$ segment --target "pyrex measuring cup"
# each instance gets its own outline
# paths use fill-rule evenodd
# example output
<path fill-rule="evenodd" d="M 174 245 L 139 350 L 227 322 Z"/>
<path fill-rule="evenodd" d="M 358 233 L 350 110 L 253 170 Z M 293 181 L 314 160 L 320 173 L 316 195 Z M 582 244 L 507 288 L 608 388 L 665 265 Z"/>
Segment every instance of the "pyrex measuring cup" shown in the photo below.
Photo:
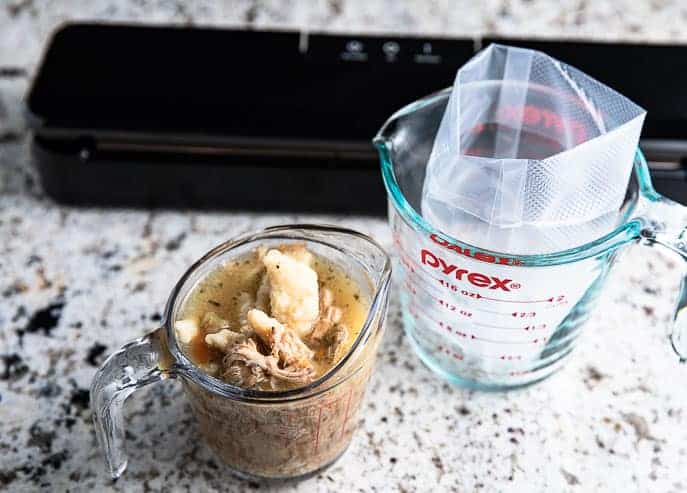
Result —
<path fill-rule="evenodd" d="M 294 225 L 270 228 L 217 246 L 189 268 L 173 289 L 166 307 L 163 325 L 152 333 L 128 344 L 110 356 L 95 375 L 91 390 L 91 402 L 98 439 L 104 451 L 112 478 L 120 477 L 128 464 L 123 441 L 125 432 L 122 409 L 125 399 L 139 388 L 166 378 L 178 378 L 182 383 L 205 440 L 221 460 L 239 475 L 260 478 L 289 478 L 311 473 L 332 463 L 347 449 L 358 421 L 357 415 L 367 382 L 372 371 L 378 344 L 382 336 L 387 312 L 390 260 L 384 251 L 369 237 L 353 231 L 334 227 Z M 267 391 L 239 388 L 210 376 L 198 369 L 180 349 L 173 328 L 176 315 L 192 289 L 212 270 L 261 246 L 277 245 L 291 242 L 304 243 L 309 250 L 342 267 L 360 286 L 362 295 L 370 299 L 370 309 L 363 327 L 349 351 L 336 366 L 318 380 L 304 387 L 282 391 Z"/>
<path fill-rule="evenodd" d="M 386 122 L 374 140 L 380 156 L 383 177 L 390 202 L 389 217 L 399 262 L 396 271 L 400 286 L 404 328 L 411 343 L 422 360 L 434 371 L 451 382 L 479 389 L 509 389 L 541 381 L 563 365 L 592 310 L 610 269 L 623 247 L 635 243 L 650 246 L 658 243 L 687 258 L 687 247 L 683 239 L 687 218 L 686 208 L 656 193 L 652 186 L 646 162 L 639 149 L 635 155 L 634 170 L 613 232 L 576 248 L 542 255 L 518 255 L 481 249 L 439 231 L 420 215 L 421 196 L 429 154 L 450 94 L 448 89 L 407 105 Z M 687 291 L 683 282 L 677 306 L 672 341 L 674 349 L 682 358 L 687 354 L 686 322 L 682 308 L 687 305 Z"/>

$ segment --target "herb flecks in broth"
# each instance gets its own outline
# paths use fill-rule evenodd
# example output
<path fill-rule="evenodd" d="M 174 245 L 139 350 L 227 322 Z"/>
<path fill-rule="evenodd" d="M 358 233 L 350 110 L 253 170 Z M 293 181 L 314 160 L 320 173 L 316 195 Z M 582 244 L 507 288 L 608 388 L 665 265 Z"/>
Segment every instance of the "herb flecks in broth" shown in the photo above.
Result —
<path fill-rule="evenodd" d="M 346 354 L 359 333 L 366 319 L 369 303 L 360 293 L 360 287 L 338 266 L 308 251 L 303 244 L 290 244 L 271 249 L 259 247 L 249 255 L 229 262 L 209 274 L 188 297 L 175 324 L 177 338 L 192 360 L 203 370 L 234 385 L 265 390 L 278 390 L 307 384 L 322 376 Z"/>

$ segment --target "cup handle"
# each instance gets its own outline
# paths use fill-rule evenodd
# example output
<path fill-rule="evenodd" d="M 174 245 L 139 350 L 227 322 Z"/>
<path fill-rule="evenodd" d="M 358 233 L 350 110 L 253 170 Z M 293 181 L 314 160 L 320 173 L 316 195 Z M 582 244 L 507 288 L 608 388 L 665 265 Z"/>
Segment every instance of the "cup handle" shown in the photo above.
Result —
<path fill-rule="evenodd" d="M 124 445 L 123 406 L 126 399 L 136 390 L 146 385 L 175 376 L 174 368 L 165 368 L 165 360 L 168 355 L 166 347 L 166 336 L 164 328 L 159 328 L 149 334 L 127 344 L 111 355 L 96 372 L 90 391 L 90 400 L 96 432 L 100 445 L 104 451 L 111 478 L 118 479 L 127 467 L 127 458 Z"/>
<path fill-rule="evenodd" d="M 644 243 L 650 245 L 658 244 L 680 255 L 686 261 L 683 265 L 683 276 L 679 290 L 674 312 L 674 319 L 672 331 L 670 338 L 674 350 L 680 358 L 681 363 L 687 362 L 687 207 L 660 195 L 654 192 L 651 203 L 645 216 L 642 220 L 642 228 L 640 235 Z"/>

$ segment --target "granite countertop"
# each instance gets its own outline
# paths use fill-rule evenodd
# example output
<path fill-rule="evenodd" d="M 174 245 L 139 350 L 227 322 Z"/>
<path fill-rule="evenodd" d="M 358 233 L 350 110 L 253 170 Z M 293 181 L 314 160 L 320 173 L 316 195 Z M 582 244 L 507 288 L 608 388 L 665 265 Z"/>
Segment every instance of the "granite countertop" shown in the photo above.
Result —
<path fill-rule="evenodd" d="M 366 232 L 388 247 L 392 242 L 385 220 L 350 216 L 275 215 L 60 207 L 44 196 L 29 162 L 28 141 L 18 104 L 48 31 L 67 17 L 307 27 L 315 29 L 386 30 L 472 34 L 485 32 L 581 35 L 639 39 L 679 39 L 684 10 L 667 2 L 593 2 L 553 10 L 543 2 L 494 1 L 480 11 L 448 2 L 336 1 L 312 3 L 226 2 L 219 7 L 206 3 L 113 1 L 45 3 L 28 0 L 0 5 L 0 249 L 0 491 L 237 491 L 268 490 L 309 491 L 683 491 L 687 489 L 687 389 L 683 384 L 687 372 L 670 350 L 666 336 L 682 261 L 653 249 L 630 247 L 617 265 L 585 334 L 565 369 L 539 385 L 509 393 L 480 393 L 452 387 L 435 377 L 414 355 L 402 333 L 397 293 L 394 289 L 388 328 L 352 445 L 340 461 L 311 480 L 277 486 L 242 482 L 232 478 L 197 438 L 197 427 L 177 381 L 169 381 L 144 389 L 127 402 L 129 469 L 119 481 L 111 483 L 96 443 L 88 403 L 88 389 L 95 370 L 109 353 L 155 327 L 171 287 L 188 265 L 212 246 L 244 231 L 291 222 L 334 222 Z"/>

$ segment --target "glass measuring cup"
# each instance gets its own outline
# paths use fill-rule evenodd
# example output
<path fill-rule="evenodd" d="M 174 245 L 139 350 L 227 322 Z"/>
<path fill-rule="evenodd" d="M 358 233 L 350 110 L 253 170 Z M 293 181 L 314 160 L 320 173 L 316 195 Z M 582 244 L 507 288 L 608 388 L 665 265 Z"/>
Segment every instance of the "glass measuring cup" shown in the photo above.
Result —
<path fill-rule="evenodd" d="M 439 231 L 419 214 L 427 162 L 451 91 L 447 89 L 410 104 L 397 112 L 384 124 L 374 140 L 380 156 L 383 177 L 389 199 L 389 216 L 398 262 L 396 271 L 399 282 L 404 328 L 411 344 L 425 364 L 448 381 L 473 388 L 489 390 L 507 390 L 540 381 L 561 367 L 572 350 L 584 324 L 588 318 L 619 252 L 627 245 L 638 243 L 649 246 L 659 244 L 687 258 L 687 247 L 683 238 L 687 219 L 687 208 L 660 195 L 653 189 L 645 159 L 638 149 L 634 159 L 634 169 L 614 231 L 578 247 L 542 255 L 516 255 L 482 249 Z M 671 344 L 682 360 L 687 354 L 687 321 L 684 317 L 687 294 L 683 281 L 677 305 Z"/>
<path fill-rule="evenodd" d="M 146 336 L 127 344 L 109 357 L 95 375 L 91 389 L 91 403 L 97 435 L 113 478 L 120 477 L 127 465 L 124 440 L 123 402 L 138 388 L 168 378 L 178 378 L 182 383 L 205 440 L 217 455 L 238 475 L 255 478 L 291 478 L 311 473 L 334 462 L 348 447 L 357 423 L 356 417 L 375 360 L 376 350 L 383 333 L 388 303 L 388 290 L 391 271 L 389 258 L 379 245 L 367 236 L 348 229 L 311 225 L 294 225 L 269 228 L 219 245 L 196 262 L 180 279 L 169 297 L 162 326 Z M 244 255 L 260 245 L 277 245 L 286 243 L 304 243 L 309 250 L 340 266 L 360 287 L 362 294 L 370 299 L 370 308 L 364 325 L 348 353 L 330 371 L 314 382 L 303 387 L 284 391 L 267 391 L 239 388 L 210 376 L 198 369 L 180 349 L 173 328 L 176 315 L 192 290 L 208 273 L 228 261 Z"/>

